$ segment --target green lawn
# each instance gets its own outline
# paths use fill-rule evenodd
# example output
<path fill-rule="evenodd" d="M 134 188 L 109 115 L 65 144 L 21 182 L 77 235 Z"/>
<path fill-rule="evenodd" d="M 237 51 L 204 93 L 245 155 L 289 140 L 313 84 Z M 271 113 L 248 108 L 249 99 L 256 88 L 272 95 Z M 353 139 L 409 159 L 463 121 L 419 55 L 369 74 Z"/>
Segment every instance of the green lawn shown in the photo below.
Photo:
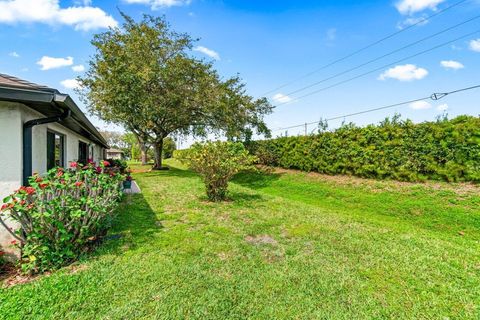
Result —
<path fill-rule="evenodd" d="M 334 179 L 300 173 L 242 174 L 231 184 L 231 202 L 216 204 L 206 202 L 200 178 L 173 162 L 168 163 L 176 167 L 169 171 L 134 173 L 143 193 L 126 198 L 120 209 L 111 238 L 92 255 L 84 257 L 75 268 L 69 267 L 27 284 L 0 290 L 0 317 L 10 319 L 328 319 L 480 319 L 480 200 L 478 187 L 452 186 L 438 184 L 416 185 L 343 178 Z"/>

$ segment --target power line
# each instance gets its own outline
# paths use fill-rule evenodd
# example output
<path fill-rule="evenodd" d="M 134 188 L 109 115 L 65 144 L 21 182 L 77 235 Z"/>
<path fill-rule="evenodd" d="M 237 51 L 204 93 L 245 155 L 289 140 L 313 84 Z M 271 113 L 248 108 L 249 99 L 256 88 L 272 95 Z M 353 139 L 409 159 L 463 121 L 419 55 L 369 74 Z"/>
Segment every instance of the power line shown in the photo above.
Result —
<path fill-rule="evenodd" d="M 438 32 L 433 34 L 411 43 L 402 47 L 380 56 L 370 60 L 366 62 L 328 77 L 296 90 L 290 92 L 285 95 L 292 95 L 313 87 L 317 85 L 338 77 L 345 74 L 358 69 L 365 66 L 389 56 L 418 44 L 454 29 L 473 21 L 480 18 L 480 14 L 476 16 L 455 25 L 442 30 Z"/>
<path fill-rule="evenodd" d="M 440 44 L 430 48 L 409 56 L 388 64 L 382 66 L 353 77 L 347 79 L 319 89 L 296 98 L 292 101 L 297 101 L 304 98 L 318 93 L 332 88 L 368 75 L 375 72 L 379 71 L 396 64 L 407 60 L 424 54 L 455 42 L 471 36 L 476 33 L 480 32 L 480 29 L 473 32 L 466 34 L 454 39 Z M 293 102 L 291 101 L 283 103 L 278 104 L 275 106 L 279 106 Z"/>
<path fill-rule="evenodd" d="M 455 90 L 449 92 L 435 93 L 429 96 L 415 99 L 393 104 L 382 106 L 348 114 L 333 117 L 328 119 L 324 119 L 323 121 L 331 121 L 353 116 L 372 112 L 385 109 L 391 108 L 408 104 L 429 99 L 437 101 L 449 95 L 470 90 L 476 89 L 480 88 L 480 85 L 475 85 L 473 86 L 467 87 Z M 279 128 L 271 131 L 279 131 L 297 128 L 319 123 L 319 121 L 314 121 L 316 122 L 304 123 L 287 127 Z"/>
<path fill-rule="evenodd" d="M 422 24 L 431 19 L 455 7 L 460 5 L 470 0 L 461 0 L 443 9 L 436 12 L 429 16 L 423 18 L 413 24 L 386 36 L 376 41 L 349 54 L 324 65 L 310 72 L 291 81 L 285 83 L 269 91 L 268 91 L 261 95 L 264 96 L 290 85 L 298 81 L 308 77 L 318 72 L 358 54 L 387 40 L 397 35 L 417 26 Z"/>

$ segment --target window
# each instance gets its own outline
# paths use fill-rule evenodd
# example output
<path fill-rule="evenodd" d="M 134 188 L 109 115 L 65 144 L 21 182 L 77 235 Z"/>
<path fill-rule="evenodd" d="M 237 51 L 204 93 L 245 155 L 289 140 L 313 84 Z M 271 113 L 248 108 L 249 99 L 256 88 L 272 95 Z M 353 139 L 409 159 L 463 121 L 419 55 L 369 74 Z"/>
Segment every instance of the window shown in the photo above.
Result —
<path fill-rule="evenodd" d="M 78 150 L 78 162 L 80 162 L 82 164 L 87 164 L 88 162 L 88 144 L 81 141 L 79 141 Z"/>
<path fill-rule="evenodd" d="M 93 162 L 95 161 L 94 156 L 94 146 L 95 145 L 91 144 L 89 146 L 89 160 Z"/>
<path fill-rule="evenodd" d="M 47 171 L 55 167 L 64 167 L 64 143 L 65 139 L 63 135 L 53 132 L 47 130 Z"/>

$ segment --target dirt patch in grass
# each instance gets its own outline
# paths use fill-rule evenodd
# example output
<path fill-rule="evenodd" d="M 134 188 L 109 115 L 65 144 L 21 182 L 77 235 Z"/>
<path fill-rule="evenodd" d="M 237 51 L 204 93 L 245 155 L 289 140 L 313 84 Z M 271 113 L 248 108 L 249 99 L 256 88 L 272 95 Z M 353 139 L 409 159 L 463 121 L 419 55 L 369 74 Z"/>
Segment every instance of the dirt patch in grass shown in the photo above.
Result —
<path fill-rule="evenodd" d="M 3 287 L 7 288 L 12 287 L 17 285 L 29 283 L 41 277 L 48 276 L 52 273 L 48 272 L 44 273 L 43 274 L 35 275 L 30 275 L 22 274 L 17 268 L 13 268 L 6 276 L 3 280 Z"/>
<path fill-rule="evenodd" d="M 53 272 L 46 272 L 42 274 L 38 274 L 32 275 L 24 274 L 16 267 L 12 264 L 10 264 L 3 269 L 0 275 L 0 281 L 3 282 L 3 287 L 7 288 L 12 287 L 17 285 L 26 284 L 36 280 L 43 277 L 50 276 Z M 88 266 L 84 264 L 73 264 L 68 266 L 64 269 L 67 273 L 71 274 L 75 274 L 82 271 L 87 270 Z"/>
<path fill-rule="evenodd" d="M 278 243 L 275 239 L 270 236 L 266 235 L 262 235 L 252 236 L 248 235 L 250 236 L 245 237 L 245 241 L 251 244 L 255 245 L 259 245 L 266 244 L 276 246 Z"/>
<path fill-rule="evenodd" d="M 354 186 L 364 187 L 373 192 L 393 191 L 396 192 L 410 192 L 420 187 L 428 190 L 437 191 L 449 191 L 454 193 L 457 195 L 465 195 L 478 194 L 480 191 L 480 185 L 472 183 L 452 183 L 437 181 L 415 182 L 407 182 L 391 180 L 381 180 L 357 177 L 346 175 L 330 175 L 314 172 L 304 172 L 299 170 L 279 168 L 275 168 L 271 171 L 278 174 L 303 174 L 310 179 L 329 183 L 347 186 Z"/>
<path fill-rule="evenodd" d="M 72 274 L 73 274 L 84 271 L 85 270 L 89 267 L 88 266 L 84 264 L 73 264 L 68 267 L 68 272 Z"/>

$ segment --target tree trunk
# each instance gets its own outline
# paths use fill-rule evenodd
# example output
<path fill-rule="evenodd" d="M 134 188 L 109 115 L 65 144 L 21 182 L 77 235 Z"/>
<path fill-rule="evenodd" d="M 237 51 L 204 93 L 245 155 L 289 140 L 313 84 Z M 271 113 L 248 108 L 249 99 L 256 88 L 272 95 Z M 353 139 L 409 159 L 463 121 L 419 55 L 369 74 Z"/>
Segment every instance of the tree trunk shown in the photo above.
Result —
<path fill-rule="evenodd" d="M 159 140 L 154 142 L 153 144 L 154 154 L 155 160 L 153 168 L 155 170 L 161 170 L 166 169 L 162 167 L 162 161 L 163 143 L 163 139 L 161 139 Z"/>
<path fill-rule="evenodd" d="M 139 147 L 141 155 L 141 161 L 142 165 L 146 165 L 148 164 L 147 151 L 148 149 L 145 141 L 141 136 L 134 132 L 133 132 L 137 140 Z"/>
<path fill-rule="evenodd" d="M 142 165 L 146 165 L 148 164 L 147 149 L 146 144 L 144 143 L 139 143 L 141 155 L 141 161 Z"/>

